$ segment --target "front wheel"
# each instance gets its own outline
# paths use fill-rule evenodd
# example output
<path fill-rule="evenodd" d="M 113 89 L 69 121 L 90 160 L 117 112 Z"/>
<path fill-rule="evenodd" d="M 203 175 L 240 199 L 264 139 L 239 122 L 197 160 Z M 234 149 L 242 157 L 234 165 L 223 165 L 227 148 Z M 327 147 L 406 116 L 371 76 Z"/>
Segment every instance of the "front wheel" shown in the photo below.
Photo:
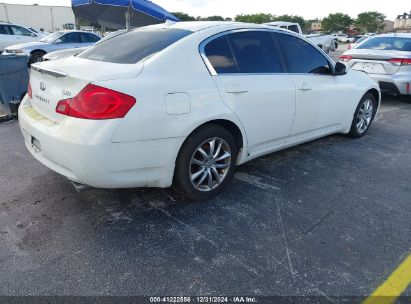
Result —
<path fill-rule="evenodd" d="M 174 185 L 177 190 L 190 200 L 206 200 L 211 198 L 221 192 L 233 177 L 237 159 L 237 153 L 238 149 L 234 139 L 230 132 L 223 128 L 217 125 L 208 125 L 189 136 L 183 145 L 179 154 L 176 164 Z"/>
<path fill-rule="evenodd" d="M 30 57 L 29 62 L 30 65 L 34 63 L 41 62 L 43 61 L 43 56 L 47 53 L 40 51 L 36 51 L 32 53 Z"/>
<path fill-rule="evenodd" d="M 373 121 L 377 108 L 377 101 L 372 93 L 367 93 L 361 100 L 355 112 L 352 123 L 350 132 L 348 135 L 352 138 L 359 138 L 364 136 L 368 131 Z"/>

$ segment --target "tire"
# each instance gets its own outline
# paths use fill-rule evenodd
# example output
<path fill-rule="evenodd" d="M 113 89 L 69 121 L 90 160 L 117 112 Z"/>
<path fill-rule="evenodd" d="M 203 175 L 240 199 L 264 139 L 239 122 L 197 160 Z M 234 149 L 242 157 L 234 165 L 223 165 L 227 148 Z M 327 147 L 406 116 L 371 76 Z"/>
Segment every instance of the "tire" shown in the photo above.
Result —
<path fill-rule="evenodd" d="M 364 136 L 368 131 L 374 119 L 378 105 L 376 100 L 373 94 L 368 93 L 363 96 L 356 109 L 353 119 L 350 131 L 348 136 L 352 138 L 360 138 Z"/>
<path fill-rule="evenodd" d="M 235 169 L 237 158 L 238 148 L 232 134 L 224 128 L 213 124 L 205 126 L 192 134 L 187 138 L 182 147 L 177 158 L 174 179 L 174 188 L 186 198 L 195 201 L 207 200 L 222 192 L 227 185 L 232 180 Z M 214 148 L 211 147 L 213 142 Z M 198 151 L 201 147 L 202 151 Z"/>
<path fill-rule="evenodd" d="M 36 51 L 32 53 L 31 52 L 30 60 L 29 58 L 29 63 L 30 65 L 37 62 L 41 62 L 43 57 L 46 53 L 47 52 L 41 51 Z"/>

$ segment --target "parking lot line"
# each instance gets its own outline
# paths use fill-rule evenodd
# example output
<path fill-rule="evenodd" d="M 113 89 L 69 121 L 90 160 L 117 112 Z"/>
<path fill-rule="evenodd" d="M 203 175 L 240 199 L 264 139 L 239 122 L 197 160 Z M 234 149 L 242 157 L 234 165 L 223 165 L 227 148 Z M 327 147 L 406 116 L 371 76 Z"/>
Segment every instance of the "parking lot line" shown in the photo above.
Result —
<path fill-rule="evenodd" d="M 372 295 L 363 302 L 363 304 L 390 304 L 394 302 L 406 289 L 411 283 L 411 254 L 388 278 L 385 282 L 376 289 Z"/>

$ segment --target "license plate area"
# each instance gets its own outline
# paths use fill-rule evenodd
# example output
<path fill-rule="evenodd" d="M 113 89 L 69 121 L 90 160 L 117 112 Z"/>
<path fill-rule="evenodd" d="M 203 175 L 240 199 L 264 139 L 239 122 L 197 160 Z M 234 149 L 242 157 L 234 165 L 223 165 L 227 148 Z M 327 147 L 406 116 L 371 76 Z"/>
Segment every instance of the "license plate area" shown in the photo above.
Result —
<path fill-rule="evenodd" d="M 366 62 L 360 62 L 362 63 L 357 63 L 353 69 L 363 71 L 369 74 L 384 74 L 386 73 L 385 69 L 382 64 L 378 63 Z"/>
<path fill-rule="evenodd" d="M 33 136 L 31 136 L 31 145 L 33 149 L 36 153 L 40 153 L 41 151 L 41 146 L 40 141 Z"/>

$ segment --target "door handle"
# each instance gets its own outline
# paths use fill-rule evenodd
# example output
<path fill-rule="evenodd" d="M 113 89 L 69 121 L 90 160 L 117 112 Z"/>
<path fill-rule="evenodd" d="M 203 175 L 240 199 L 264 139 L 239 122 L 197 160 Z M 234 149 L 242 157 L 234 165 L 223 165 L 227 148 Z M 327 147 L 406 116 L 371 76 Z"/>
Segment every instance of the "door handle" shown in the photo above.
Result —
<path fill-rule="evenodd" d="M 233 90 L 228 90 L 227 93 L 232 94 L 244 94 L 249 92 L 246 90 L 235 90 L 237 91 Z"/>
<path fill-rule="evenodd" d="M 226 89 L 226 92 L 232 94 L 241 94 L 248 93 L 248 90 L 245 89 L 239 85 L 235 85 L 232 87 L 230 87 Z"/>
<path fill-rule="evenodd" d="M 297 90 L 304 92 L 310 91 L 313 89 L 308 87 L 307 87 L 306 83 L 301 84 L 303 85 Z"/>

